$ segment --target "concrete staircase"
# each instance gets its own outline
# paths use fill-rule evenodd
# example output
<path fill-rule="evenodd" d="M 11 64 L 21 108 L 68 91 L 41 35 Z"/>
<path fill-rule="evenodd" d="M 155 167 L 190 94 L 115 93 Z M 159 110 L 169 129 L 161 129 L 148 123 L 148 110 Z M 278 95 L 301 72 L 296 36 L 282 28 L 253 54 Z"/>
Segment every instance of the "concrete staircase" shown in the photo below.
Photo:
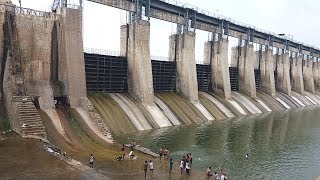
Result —
<path fill-rule="evenodd" d="M 16 107 L 17 117 L 20 123 L 21 131 L 20 133 L 22 137 L 31 137 L 45 139 L 47 138 L 45 128 L 43 124 L 40 116 L 33 102 L 32 103 L 32 98 L 27 96 L 13 96 L 12 99 L 15 106 Z"/>

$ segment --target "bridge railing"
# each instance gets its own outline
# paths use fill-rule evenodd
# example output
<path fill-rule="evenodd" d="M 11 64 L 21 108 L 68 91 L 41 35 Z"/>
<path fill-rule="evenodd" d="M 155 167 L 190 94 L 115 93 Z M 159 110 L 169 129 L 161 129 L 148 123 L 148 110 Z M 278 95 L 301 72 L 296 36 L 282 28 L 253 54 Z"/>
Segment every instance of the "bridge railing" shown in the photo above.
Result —
<path fill-rule="evenodd" d="M 20 14 L 33 16 L 42 17 L 49 19 L 55 19 L 55 20 L 59 19 L 59 14 L 54 13 L 50 12 L 40 11 L 32 9 L 20 7 L 14 5 L 10 5 L 0 4 L 0 12 L 10 11 L 11 12 L 15 12 L 16 14 Z"/>
<path fill-rule="evenodd" d="M 85 47 L 84 50 L 85 53 L 91 54 L 95 54 L 111 56 L 121 56 L 119 51 L 115 51 L 103 49 L 91 48 Z M 155 56 L 151 55 L 151 60 L 166 61 L 175 61 L 168 58 L 169 57 L 161 56 Z"/>
<path fill-rule="evenodd" d="M 118 51 L 114 51 L 102 49 L 90 48 L 85 47 L 84 50 L 85 53 L 93 54 L 97 54 L 111 56 L 120 56 L 120 52 Z"/>
<path fill-rule="evenodd" d="M 151 58 L 151 60 L 166 61 L 173 61 L 175 60 L 171 60 L 167 57 L 163 56 L 156 56 L 152 55 Z"/>
<path fill-rule="evenodd" d="M 314 49 L 318 49 L 315 46 L 304 43 L 300 41 L 294 40 L 292 36 L 288 35 L 282 36 L 276 33 L 258 28 L 255 26 L 238 21 L 226 16 L 210 12 L 199 8 L 193 5 L 187 4 L 189 3 L 184 3 L 178 0 L 159 0 L 161 1 L 170 4 L 186 8 L 192 9 L 198 12 L 199 13 L 219 19 L 224 20 L 226 20 L 234 24 L 249 28 L 253 29 L 256 31 L 271 35 L 278 38 L 282 39 L 289 40 L 297 44 L 310 47 Z"/>

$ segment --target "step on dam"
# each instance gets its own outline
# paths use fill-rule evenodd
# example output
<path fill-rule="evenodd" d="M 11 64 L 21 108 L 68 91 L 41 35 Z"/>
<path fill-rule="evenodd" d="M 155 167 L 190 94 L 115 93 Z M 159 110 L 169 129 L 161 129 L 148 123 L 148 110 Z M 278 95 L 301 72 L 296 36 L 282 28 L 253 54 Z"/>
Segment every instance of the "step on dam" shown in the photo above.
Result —
<path fill-rule="evenodd" d="M 264 168 L 255 169 L 254 164 L 246 162 L 238 156 L 243 153 L 261 154 L 270 160 L 274 160 L 268 152 L 275 153 L 291 143 L 306 144 L 296 139 L 289 141 L 289 137 L 310 137 L 304 134 L 314 126 L 318 129 L 319 125 L 316 119 L 320 102 L 320 50 L 314 47 L 248 27 L 229 20 L 211 16 L 191 8 L 158 0 L 88 0 L 89 2 L 101 4 L 126 11 L 130 14 L 130 22 L 120 27 L 120 53 L 116 55 L 87 48 L 83 46 L 83 10 L 82 1 L 77 5 L 65 4 L 55 1 L 52 12 L 45 12 L 19 7 L 6 0 L 0 0 L 0 26 L 3 27 L 0 34 L 0 80 L 1 116 L 8 120 L 13 131 L 26 139 L 38 139 L 58 146 L 80 162 L 86 162 L 87 155 L 93 152 L 100 158 L 105 158 L 109 160 L 97 167 L 108 177 L 118 178 L 116 174 L 125 170 L 110 159 L 118 154 L 115 150 L 120 143 L 128 143 L 128 139 L 133 137 L 152 150 L 157 151 L 163 144 L 176 151 L 171 154 L 177 161 L 188 150 L 196 151 L 199 158 L 197 168 L 204 169 L 209 164 L 215 167 L 239 170 L 242 162 L 258 172 Z M 168 59 L 153 57 L 150 52 L 150 18 L 177 24 L 176 33 L 169 36 Z M 196 63 L 195 52 L 195 44 L 198 29 L 212 33 L 211 39 L 204 43 L 204 58 L 202 64 Z M 130 169 L 121 178 L 142 178 L 134 170 L 136 165 L 125 162 Z M 252 177 L 246 173 L 242 176 L 240 171 L 235 171 L 230 175 L 236 179 Z M 238 46 L 230 48 L 229 37 L 237 38 Z M 306 168 L 313 178 L 317 175 L 313 169 L 308 169 L 304 158 L 302 168 Z M 281 173 L 268 164 L 277 177 L 281 177 Z M 285 175 L 289 177 L 293 169 L 285 171 Z M 215 156 L 209 157 L 208 152 L 199 152 L 209 150 Z M 280 162 L 273 165 L 280 168 L 284 164 Z M 282 153 L 297 153 L 290 149 Z M 260 178 L 271 178 L 264 173 Z M 202 158 L 209 158 L 212 162 L 207 162 Z M 167 177 L 159 172 L 158 177 Z M 264 142 L 267 150 L 262 150 Z M 214 146 L 216 140 L 220 147 Z M 297 158 L 303 158 L 298 152 Z M 317 146 L 312 149 L 318 152 Z M 314 131 L 315 137 L 320 136 Z M 221 154 L 227 155 L 226 160 Z"/>

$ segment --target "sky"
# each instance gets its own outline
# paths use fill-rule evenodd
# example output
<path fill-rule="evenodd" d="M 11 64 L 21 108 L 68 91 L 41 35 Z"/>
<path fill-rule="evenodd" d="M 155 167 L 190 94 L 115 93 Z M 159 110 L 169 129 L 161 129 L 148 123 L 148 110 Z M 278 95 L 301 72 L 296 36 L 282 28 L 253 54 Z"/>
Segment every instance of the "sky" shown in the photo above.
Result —
<path fill-rule="evenodd" d="M 264 30 L 273 32 L 278 34 L 283 33 L 292 36 L 294 40 L 300 41 L 320 48 L 320 22 L 319 24 L 320 12 L 319 10 L 320 4 L 319 0 L 236 0 L 179 0 L 181 2 L 196 6 L 201 9 L 217 14 L 229 17 L 242 23 L 249 24 Z M 84 47 L 89 48 L 117 51 L 120 51 L 120 26 L 126 23 L 126 12 L 121 10 L 94 3 L 84 0 L 83 25 L 83 29 Z M 175 32 L 175 25 L 171 23 L 154 19 L 150 19 L 150 45 L 151 55 L 164 57 L 168 57 L 169 40 L 169 36 Z M 22 0 L 22 7 L 26 7 L 32 9 L 48 11 L 53 1 L 54 0 Z M 201 62 L 203 58 L 203 43 L 208 40 L 208 32 L 196 30 L 196 61 Z M 230 38 L 230 47 L 238 44 L 235 39 Z M 12 0 L 13 4 L 18 4 L 18 0 Z M 78 0 L 69 0 L 69 2 L 78 2 Z M 173 2 L 176 0 L 168 0 Z"/>

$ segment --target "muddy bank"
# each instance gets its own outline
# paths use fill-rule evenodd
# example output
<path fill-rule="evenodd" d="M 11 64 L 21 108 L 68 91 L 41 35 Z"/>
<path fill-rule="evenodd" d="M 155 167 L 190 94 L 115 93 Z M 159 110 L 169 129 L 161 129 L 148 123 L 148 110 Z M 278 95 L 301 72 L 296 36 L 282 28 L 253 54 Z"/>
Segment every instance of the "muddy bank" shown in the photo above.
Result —
<path fill-rule="evenodd" d="M 64 161 L 58 159 L 44 150 L 43 147 L 43 143 L 38 140 L 32 139 L 23 139 L 18 135 L 14 133 L 8 133 L 5 140 L 0 141 L 0 179 L 90 179 L 91 175 L 82 172 L 69 165 Z"/>

